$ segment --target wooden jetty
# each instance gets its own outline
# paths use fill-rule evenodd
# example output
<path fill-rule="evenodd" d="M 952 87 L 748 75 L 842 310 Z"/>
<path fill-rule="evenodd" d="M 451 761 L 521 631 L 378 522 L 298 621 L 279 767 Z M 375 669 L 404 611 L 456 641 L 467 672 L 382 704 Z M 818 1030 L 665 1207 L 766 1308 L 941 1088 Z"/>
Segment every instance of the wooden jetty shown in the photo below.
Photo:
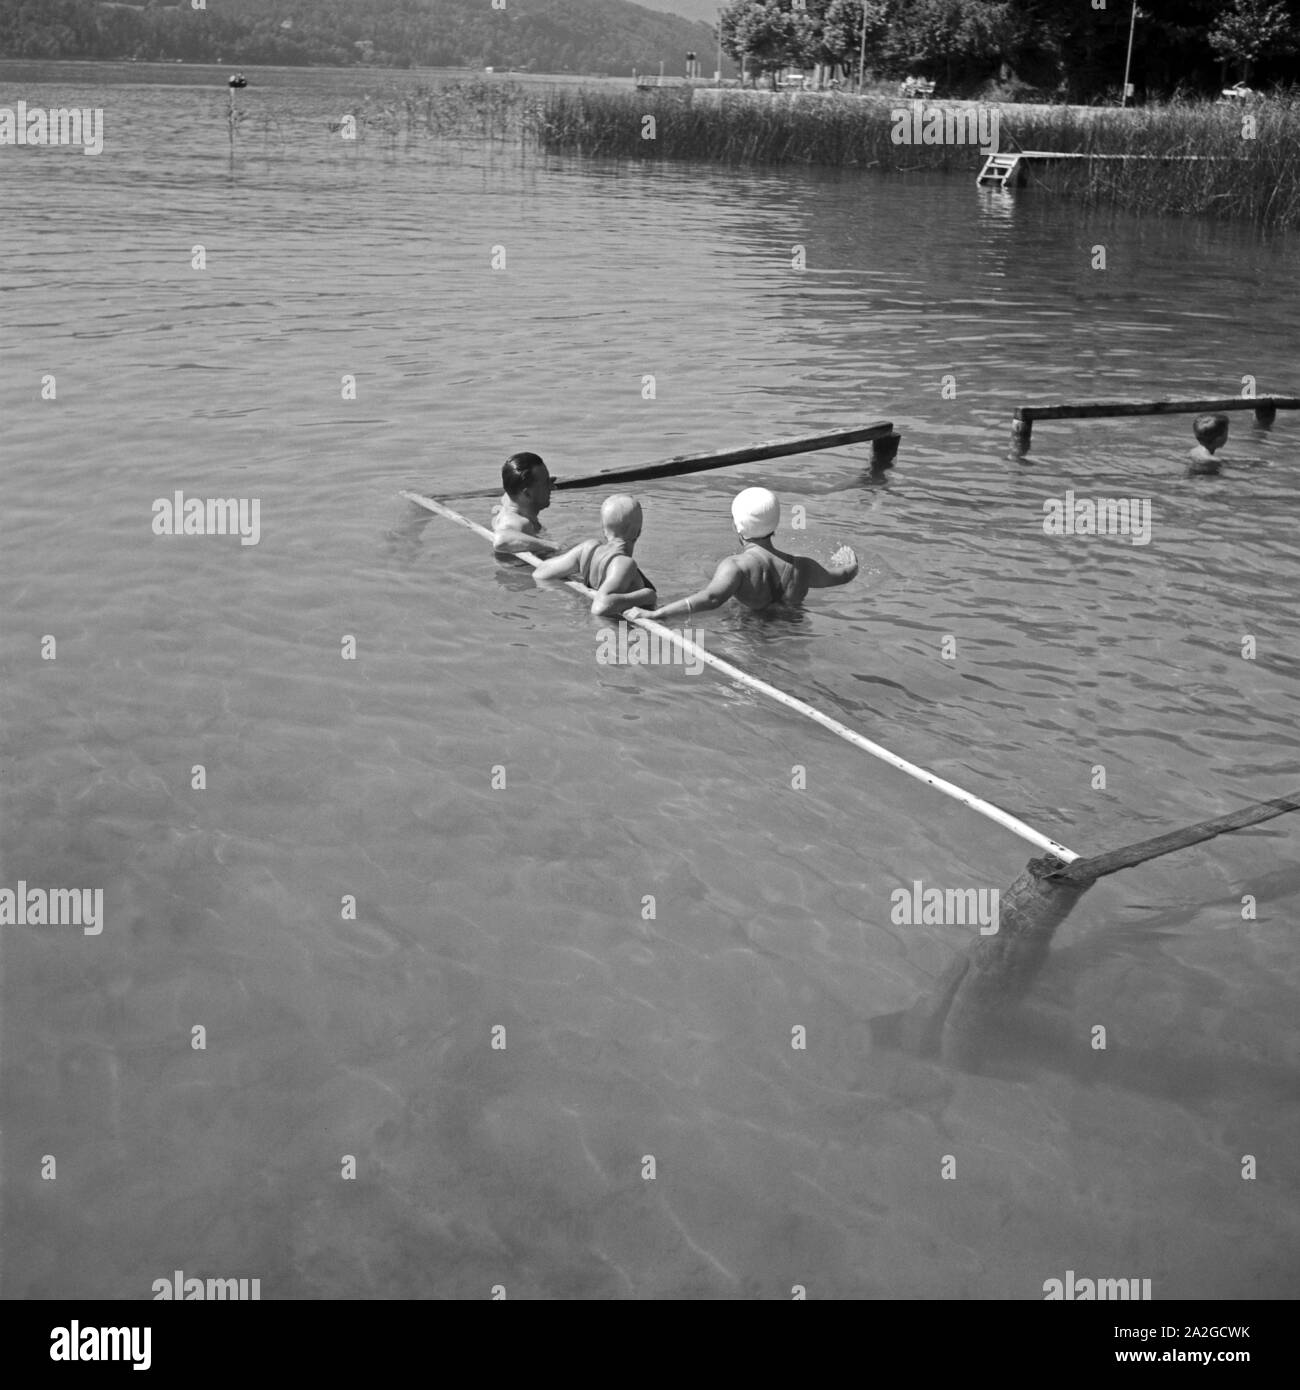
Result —
<path fill-rule="evenodd" d="M 1026 452 L 1030 445 L 1033 421 L 1040 420 L 1119 417 L 1176 414 L 1193 414 L 1253 410 L 1257 421 L 1265 427 L 1272 425 L 1278 409 L 1300 409 L 1300 396 L 1267 395 L 1254 397 L 1236 397 L 1187 400 L 1066 402 L 1037 406 L 1021 406 L 1014 411 L 1012 429 L 1013 443 L 1020 452 Z"/>
<path fill-rule="evenodd" d="M 1145 160 L 1161 162 L 1195 161 L 1215 156 L 1167 154 L 1095 154 L 1086 152 L 1028 151 L 1016 150 L 989 154 L 977 180 L 977 186 L 991 185 L 1005 189 L 1023 184 L 1027 167 L 1034 163 L 1047 164 L 1078 160 L 1102 161 L 1119 160 Z"/>

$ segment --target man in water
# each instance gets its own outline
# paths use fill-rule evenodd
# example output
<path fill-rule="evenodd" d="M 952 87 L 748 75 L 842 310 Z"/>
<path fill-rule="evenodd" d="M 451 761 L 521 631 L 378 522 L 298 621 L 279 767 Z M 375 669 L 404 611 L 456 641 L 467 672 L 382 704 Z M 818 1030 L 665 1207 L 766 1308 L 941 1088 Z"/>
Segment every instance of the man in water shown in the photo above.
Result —
<path fill-rule="evenodd" d="M 542 529 L 538 514 L 550 504 L 552 481 L 544 461 L 536 454 L 521 451 L 508 458 L 502 468 L 502 481 L 505 495 L 492 512 L 494 552 L 498 554 L 516 554 L 525 550 L 541 556 L 554 555 L 557 546 L 541 537 Z"/>
<path fill-rule="evenodd" d="M 1193 428 L 1197 443 L 1189 452 L 1189 475 L 1213 475 L 1219 472 L 1223 460 L 1214 457 L 1216 451 L 1226 443 L 1229 431 L 1229 419 L 1225 413 L 1200 415 L 1194 420 Z"/>
<path fill-rule="evenodd" d="M 654 603 L 657 597 L 654 587 L 643 575 L 631 555 L 642 529 L 642 509 L 632 496 L 616 495 L 606 499 L 600 512 L 605 541 L 588 540 L 534 568 L 534 577 L 536 581 L 576 578 L 597 591 L 591 610 L 596 617 L 621 613 L 634 606 Z"/>
<path fill-rule="evenodd" d="M 854 550 L 842 545 L 831 558 L 830 570 L 809 557 L 789 555 L 775 548 L 772 539 L 780 520 L 780 505 L 775 495 L 765 488 L 749 488 L 740 493 L 732 503 L 733 521 L 742 545 L 741 554 L 721 559 L 710 582 L 698 592 L 653 611 L 630 610 L 629 616 L 644 616 L 659 620 L 715 609 L 733 597 L 752 610 L 761 610 L 779 603 L 793 605 L 801 603 L 809 589 L 836 586 L 851 581 L 859 570 Z"/>

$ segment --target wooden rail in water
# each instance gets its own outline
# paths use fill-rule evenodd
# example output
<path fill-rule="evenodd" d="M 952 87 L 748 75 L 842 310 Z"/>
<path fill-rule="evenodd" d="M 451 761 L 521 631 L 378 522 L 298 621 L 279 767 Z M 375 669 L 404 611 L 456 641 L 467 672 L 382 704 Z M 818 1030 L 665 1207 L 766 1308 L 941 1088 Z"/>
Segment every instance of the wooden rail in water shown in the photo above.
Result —
<path fill-rule="evenodd" d="M 1014 411 L 1012 429 L 1013 444 L 1023 454 L 1030 446 L 1033 422 L 1039 420 L 1094 418 L 1175 414 L 1192 414 L 1252 410 L 1261 426 L 1271 426 L 1279 409 L 1300 409 L 1300 396 L 1259 396 L 1140 402 L 1109 401 L 1087 402 L 1065 402 L 1049 405 L 1019 407 Z"/>
<path fill-rule="evenodd" d="M 1089 884 L 1099 878 L 1236 830 L 1243 829 L 1300 809 L 1300 793 L 1255 803 L 1237 811 L 1093 857 L 1079 859 L 1067 866 L 1050 872 L 1048 877 L 1078 884 Z"/>
<path fill-rule="evenodd" d="M 578 477 L 553 479 L 553 488 L 560 490 L 607 486 L 611 484 L 671 477 L 867 441 L 872 441 L 872 471 L 880 473 L 892 466 L 901 438 L 894 430 L 891 422 L 883 421 L 864 425 L 698 454 L 688 454 L 653 463 L 606 470 Z M 458 498 L 495 498 L 501 495 L 500 487 L 458 494 Z"/>

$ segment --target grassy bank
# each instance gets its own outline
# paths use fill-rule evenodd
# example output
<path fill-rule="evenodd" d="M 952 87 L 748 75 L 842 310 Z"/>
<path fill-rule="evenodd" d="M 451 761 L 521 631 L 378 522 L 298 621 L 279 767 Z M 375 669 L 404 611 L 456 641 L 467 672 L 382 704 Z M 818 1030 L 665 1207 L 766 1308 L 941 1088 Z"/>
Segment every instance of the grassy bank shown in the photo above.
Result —
<path fill-rule="evenodd" d="M 1000 107 L 1000 147 L 1114 155 L 1193 156 L 1197 159 L 1072 161 L 1063 165 L 1033 167 L 1029 183 L 1089 204 L 1106 203 L 1145 213 L 1206 215 L 1242 219 L 1267 228 L 1300 227 L 1300 104 L 1270 101 L 1247 109 L 1204 103 L 1172 104 L 1123 112 L 1064 108 Z M 528 134 L 544 150 L 640 160 L 690 160 L 762 165 L 797 164 L 866 168 L 903 172 L 928 168 L 957 172 L 974 179 L 984 157 L 971 145 L 894 144 L 892 110 L 907 103 L 838 97 L 730 98 L 707 104 L 674 90 L 632 93 L 556 91 L 528 111 Z M 1257 120 L 1253 138 L 1243 138 L 1243 117 L 1249 113 Z M 654 139 L 643 138 L 645 116 L 655 116 Z"/>

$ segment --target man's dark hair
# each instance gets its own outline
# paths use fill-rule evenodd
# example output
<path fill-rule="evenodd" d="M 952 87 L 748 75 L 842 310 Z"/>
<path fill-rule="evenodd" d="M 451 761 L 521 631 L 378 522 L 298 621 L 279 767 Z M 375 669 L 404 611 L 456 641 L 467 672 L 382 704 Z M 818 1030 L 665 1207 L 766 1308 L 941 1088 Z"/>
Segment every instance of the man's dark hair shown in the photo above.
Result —
<path fill-rule="evenodd" d="M 530 452 L 521 452 L 508 457 L 502 468 L 502 481 L 504 490 L 509 497 L 516 497 L 531 484 L 537 471 L 545 469 L 545 465 L 540 456 Z"/>
<path fill-rule="evenodd" d="M 1226 435 L 1229 428 L 1229 418 L 1225 413 L 1197 415 L 1193 425 L 1194 434 L 1198 441 L 1203 443 L 1208 439 L 1215 437 L 1220 434 Z"/>

